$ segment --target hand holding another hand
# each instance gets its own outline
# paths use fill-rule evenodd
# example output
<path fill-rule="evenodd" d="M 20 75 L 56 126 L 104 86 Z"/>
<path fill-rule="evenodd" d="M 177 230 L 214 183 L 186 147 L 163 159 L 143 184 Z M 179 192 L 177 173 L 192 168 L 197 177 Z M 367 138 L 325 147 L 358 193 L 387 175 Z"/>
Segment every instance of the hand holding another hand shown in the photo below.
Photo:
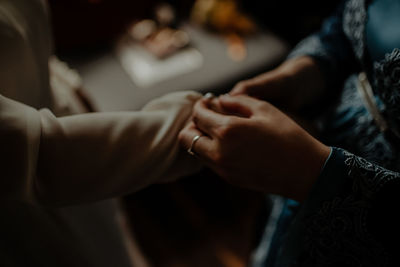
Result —
<path fill-rule="evenodd" d="M 233 184 L 270 193 L 279 194 L 298 200 L 303 200 L 307 195 L 312 185 L 317 178 L 330 152 L 329 148 L 315 139 L 285 114 L 267 102 L 258 100 L 245 95 L 231 96 L 225 95 L 218 98 L 201 100 L 194 106 L 193 121 L 182 130 L 179 136 L 182 146 L 187 149 L 191 147 L 198 157 L 223 178 Z M 197 135 L 202 136 L 192 145 L 193 138 Z"/>

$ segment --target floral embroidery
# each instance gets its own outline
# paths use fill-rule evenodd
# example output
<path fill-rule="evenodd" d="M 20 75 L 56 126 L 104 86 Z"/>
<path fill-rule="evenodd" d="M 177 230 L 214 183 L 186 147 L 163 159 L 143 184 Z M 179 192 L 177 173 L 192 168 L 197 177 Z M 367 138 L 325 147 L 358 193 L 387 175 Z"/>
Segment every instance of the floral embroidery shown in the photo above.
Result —
<path fill-rule="evenodd" d="M 370 236 L 366 228 L 366 219 L 369 202 L 361 201 L 353 196 L 350 196 L 342 198 L 336 198 L 330 202 L 324 203 L 320 211 L 308 220 L 306 239 L 304 244 L 308 255 L 304 257 L 305 260 L 301 262 L 300 266 L 324 266 L 328 267 L 345 266 L 386 266 L 386 257 L 384 249 Z"/>
<path fill-rule="evenodd" d="M 376 92 L 384 103 L 385 105 L 385 109 L 384 114 L 389 123 L 390 128 L 394 129 L 396 132 L 400 132 L 400 49 L 396 48 L 390 53 L 386 54 L 384 59 L 378 63 L 374 63 L 375 79 L 375 88 Z"/>
<path fill-rule="evenodd" d="M 373 198 L 379 191 L 385 185 L 390 181 L 396 179 L 400 179 L 399 174 L 385 169 L 369 162 L 344 150 L 339 150 L 345 155 L 345 164 L 348 168 L 349 186 L 350 192 L 346 192 L 332 200 L 324 203 L 317 213 L 308 219 L 307 226 L 307 231 L 305 243 L 305 251 L 296 264 L 296 266 L 374 266 L 387 266 L 389 262 L 388 256 L 383 246 L 378 242 L 374 238 L 369 232 L 367 226 L 367 217 Z"/>
<path fill-rule="evenodd" d="M 346 4 L 343 15 L 343 29 L 345 33 L 351 42 L 353 47 L 354 52 L 357 58 L 362 61 L 364 57 L 365 47 L 365 37 L 364 39 L 365 31 L 365 23 L 367 18 L 367 14 L 365 6 L 365 0 L 349 0 Z"/>

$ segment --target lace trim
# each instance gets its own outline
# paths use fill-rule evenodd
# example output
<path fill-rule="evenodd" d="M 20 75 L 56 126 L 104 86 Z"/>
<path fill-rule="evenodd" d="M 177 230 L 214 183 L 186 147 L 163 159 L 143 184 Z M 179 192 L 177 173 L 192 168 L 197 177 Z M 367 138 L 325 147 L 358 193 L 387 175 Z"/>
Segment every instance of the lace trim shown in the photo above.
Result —
<path fill-rule="evenodd" d="M 367 201 L 369 200 L 377 193 L 390 181 L 400 178 L 398 173 L 390 171 L 368 161 L 363 158 L 354 155 L 346 151 L 343 152 L 346 158 L 345 163 L 349 168 L 348 176 L 353 180 L 353 184 L 352 193 L 359 196 L 362 200 Z"/>

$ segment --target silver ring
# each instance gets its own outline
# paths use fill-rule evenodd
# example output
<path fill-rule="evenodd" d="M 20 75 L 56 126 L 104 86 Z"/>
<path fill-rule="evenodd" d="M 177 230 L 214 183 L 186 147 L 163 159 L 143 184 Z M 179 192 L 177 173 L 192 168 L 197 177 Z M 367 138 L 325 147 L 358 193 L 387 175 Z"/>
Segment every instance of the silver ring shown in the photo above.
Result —
<path fill-rule="evenodd" d="M 196 135 L 193 139 L 191 143 L 190 147 L 187 151 L 190 155 L 194 156 L 195 154 L 193 150 L 193 148 L 195 144 L 200 138 L 201 137 L 203 136 L 201 135 Z"/>

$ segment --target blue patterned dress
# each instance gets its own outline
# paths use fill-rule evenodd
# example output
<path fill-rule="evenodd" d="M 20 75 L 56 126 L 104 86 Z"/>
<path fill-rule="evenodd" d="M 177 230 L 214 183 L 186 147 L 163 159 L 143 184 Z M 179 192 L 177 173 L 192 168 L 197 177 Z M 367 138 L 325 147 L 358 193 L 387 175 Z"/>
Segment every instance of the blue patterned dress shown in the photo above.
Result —
<path fill-rule="evenodd" d="M 332 95 L 340 90 L 340 97 L 337 103 L 323 114 L 323 141 L 333 148 L 320 176 L 307 200 L 300 205 L 292 200 L 284 200 L 278 197 L 274 199 L 275 205 L 260 245 L 255 254 L 253 266 L 375 266 L 400 266 L 400 257 L 396 254 L 400 246 L 400 220 L 396 214 L 399 209 L 400 196 L 400 41 L 400 0 L 350 0 L 342 3 L 335 14 L 326 20 L 321 31 L 303 40 L 288 57 L 307 55 L 314 57 L 320 65 Z M 378 126 L 374 117 L 367 107 L 363 98 L 357 89 L 359 82 L 358 76 L 360 72 L 365 72 L 372 88 L 375 104 L 386 126 L 386 130 Z"/>

